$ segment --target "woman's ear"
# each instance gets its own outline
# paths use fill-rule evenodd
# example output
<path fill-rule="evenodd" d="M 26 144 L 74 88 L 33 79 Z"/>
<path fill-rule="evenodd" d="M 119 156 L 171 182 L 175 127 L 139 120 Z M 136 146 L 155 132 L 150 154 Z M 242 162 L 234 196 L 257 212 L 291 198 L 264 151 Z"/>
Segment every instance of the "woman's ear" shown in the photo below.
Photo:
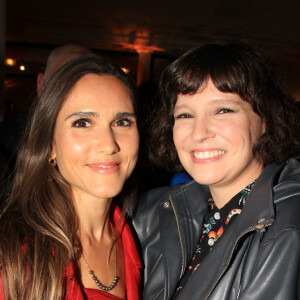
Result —
<path fill-rule="evenodd" d="M 54 143 L 51 148 L 50 155 L 48 159 L 48 162 L 51 167 L 55 167 L 57 166 L 56 155 L 56 151 Z"/>
<path fill-rule="evenodd" d="M 56 148 L 55 141 L 53 141 L 52 144 L 50 152 L 50 158 L 56 158 Z"/>

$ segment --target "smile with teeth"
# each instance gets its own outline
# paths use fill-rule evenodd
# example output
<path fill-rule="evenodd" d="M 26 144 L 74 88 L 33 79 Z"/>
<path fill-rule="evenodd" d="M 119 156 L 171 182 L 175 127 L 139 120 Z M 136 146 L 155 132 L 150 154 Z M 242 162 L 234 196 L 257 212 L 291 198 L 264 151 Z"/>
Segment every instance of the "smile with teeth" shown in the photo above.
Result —
<path fill-rule="evenodd" d="M 202 152 L 198 151 L 194 151 L 193 154 L 196 159 L 206 159 L 215 157 L 223 155 L 226 152 L 223 150 L 216 150 L 212 151 L 206 151 Z"/>
<path fill-rule="evenodd" d="M 110 168 L 115 165 L 98 165 L 99 168 L 105 168 L 103 169 L 108 168 Z"/>

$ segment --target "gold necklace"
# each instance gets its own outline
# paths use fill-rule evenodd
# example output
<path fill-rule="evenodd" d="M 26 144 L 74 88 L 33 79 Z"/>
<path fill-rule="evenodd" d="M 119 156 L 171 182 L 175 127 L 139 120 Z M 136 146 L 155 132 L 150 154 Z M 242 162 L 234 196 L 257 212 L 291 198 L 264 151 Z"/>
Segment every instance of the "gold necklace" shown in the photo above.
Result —
<path fill-rule="evenodd" d="M 115 275 L 115 276 L 112 283 L 108 286 L 102 284 L 95 274 L 94 272 L 89 266 L 82 252 L 82 257 L 85 262 L 86 265 L 89 270 L 89 274 L 91 274 L 92 278 L 100 289 L 105 291 L 109 291 L 113 289 L 117 284 L 119 280 L 119 276 L 118 275 Z M 113 246 L 114 244 L 116 248 L 115 253 L 115 273 L 117 274 L 117 245 L 115 245 L 115 235 L 114 237 Z M 111 226 L 111 230 L 112 228 L 112 224 L 110 224 Z"/>

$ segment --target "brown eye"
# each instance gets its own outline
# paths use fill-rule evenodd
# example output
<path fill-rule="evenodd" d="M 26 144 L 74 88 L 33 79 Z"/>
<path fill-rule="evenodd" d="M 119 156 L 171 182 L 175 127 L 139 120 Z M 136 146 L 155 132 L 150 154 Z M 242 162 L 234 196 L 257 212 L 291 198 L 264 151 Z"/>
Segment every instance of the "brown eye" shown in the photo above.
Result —
<path fill-rule="evenodd" d="M 83 128 L 90 127 L 91 125 L 89 120 L 85 118 L 81 118 L 81 119 L 76 120 L 72 123 L 72 127 L 78 127 Z"/>
<path fill-rule="evenodd" d="M 218 113 L 219 114 L 223 114 L 227 113 L 234 112 L 234 111 L 228 108 L 223 108 L 219 110 Z"/>
<path fill-rule="evenodd" d="M 182 114 L 181 114 L 175 117 L 175 119 L 179 119 L 190 118 L 192 117 L 190 114 L 184 113 Z"/>
<path fill-rule="evenodd" d="M 127 118 L 123 118 L 118 120 L 112 125 L 115 126 L 119 126 L 126 127 L 131 126 L 134 122 L 131 120 Z"/>

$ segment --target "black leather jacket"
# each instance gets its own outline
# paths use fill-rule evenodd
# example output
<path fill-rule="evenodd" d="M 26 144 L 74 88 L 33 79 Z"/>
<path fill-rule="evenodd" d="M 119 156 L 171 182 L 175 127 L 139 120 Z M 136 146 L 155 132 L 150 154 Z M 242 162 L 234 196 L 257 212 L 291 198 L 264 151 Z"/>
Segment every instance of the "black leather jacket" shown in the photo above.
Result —
<path fill-rule="evenodd" d="M 300 163 L 292 159 L 285 163 L 281 164 L 274 163 L 266 167 L 254 186 L 240 216 L 234 221 L 204 260 L 175 300 L 204 299 L 225 300 L 242 299 L 260 300 L 273 299 L 300 299 Z M 207 200 L 210 194 L 205 187 L 193 182 L 180 186 L 161 188 L 153 190 L 148 193 L 133 222 L 136 231 L 141 243 L 145 268 L 144 273 L 144 286 L 143 300 L 171 299 L 178 283 L 194 253 L 195 249 L 200 237 L 204 217 L 207 212 Z"/>

